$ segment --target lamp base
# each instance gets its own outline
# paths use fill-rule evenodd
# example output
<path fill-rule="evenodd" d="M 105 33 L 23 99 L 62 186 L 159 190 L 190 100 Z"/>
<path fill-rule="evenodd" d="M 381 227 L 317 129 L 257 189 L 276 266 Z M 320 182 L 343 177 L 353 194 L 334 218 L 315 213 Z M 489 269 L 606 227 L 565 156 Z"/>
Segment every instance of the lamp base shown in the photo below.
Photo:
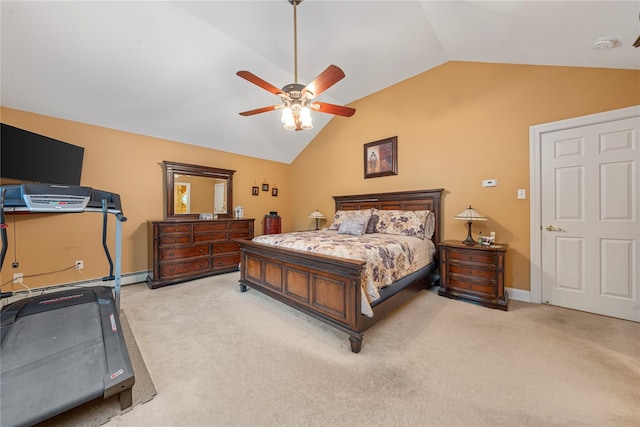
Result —
<path fill-rule="evenodd" d="M 468 234 L 467 238 L 461 242 L 466 245 L 475 245 L 476 243 L 472 236 L 471 229 L 472 222 L 470 221 L 467 222 L 468 226 Z"/>
<path fill-rule="evenodd" d="M 319 230 L 319 220 L 320 219 L 316 218 L 316 227 L 315 229 L 316 231 Z"/>

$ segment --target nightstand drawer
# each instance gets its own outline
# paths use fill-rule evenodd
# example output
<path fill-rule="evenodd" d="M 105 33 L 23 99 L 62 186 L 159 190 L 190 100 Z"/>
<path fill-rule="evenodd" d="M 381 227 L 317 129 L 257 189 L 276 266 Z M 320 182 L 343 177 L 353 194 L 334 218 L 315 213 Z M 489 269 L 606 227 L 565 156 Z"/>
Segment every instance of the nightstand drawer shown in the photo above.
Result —
<path fill-rule="evenodd" d="M 450 276 L 448 286 L 451 288 L 466 292 L 472 292 L 490 296 L 496 296 L 496 287 L 489 283 L 479 283 L 468 281 L 463 278 L 458 278 L 454 276 Z"/>
<path fill-rule="evenodd" d="M 495 279 L 495 266 L 486 266 L 490 268 L 483 268 L 471 267 L 467 265 L 462 264 L 456 264 L 451 262 L 448 268 L 448 272 L 451 273 L 470 277 L 474 277 L 486 279 Z M 489 267 L 494 267 L 492 269 Z"/>
<path fill-rule="evenodd" d="M 459 250 L 451 250 L 447 251 L 449 260 L 454 260 L 470 262 L 482 264 L 487 264 L 491 265 L 495 264 L 495 258 L 493 253 L 473 250 L 466 250 L 463 249 Z"/>

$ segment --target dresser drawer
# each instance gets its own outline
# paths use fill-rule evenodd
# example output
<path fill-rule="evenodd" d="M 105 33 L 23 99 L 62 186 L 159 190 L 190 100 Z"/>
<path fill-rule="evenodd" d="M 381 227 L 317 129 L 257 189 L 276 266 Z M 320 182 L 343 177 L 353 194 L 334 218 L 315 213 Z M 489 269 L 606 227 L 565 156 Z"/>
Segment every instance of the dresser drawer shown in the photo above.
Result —
<path fill-rule="evenodd" d="M 167 263 L 162 265 L 161 269 L 161 273 L 164 278 L 168 278 L 172 276 L 178 276 L 186 274 L 193 274 L 199 272 L 207 271 L 209 268 L 209 260 L 207 259 L 198 260 L 178 263 Z"/>
<path fill-rule="evenodd" d="M 192 229 L 191 224 L 181 224 L 180 223 L 173 225 L 175 224 L 159 225 L 158 230 L 159 234 L 178 233 L 191 233 Z"/>
<path fill-rule="evenodd" d="M 234 221 L 230 222 L 230 229 L 233 230 L 248 230 L 252 229 L 253 223 L 252 221 Z"/>
<path fill-rule="evenodd" d="M 495 266 L 491 265 L 485 266 L 488 268 L 476 268 L 478 267 L 471 268 L 467 265 L 462 264 L 458 264 L 451 262 L 448 266 L 448 272 L 451 273 L 469 277 L 475 277 L 483 279 L 495 279 L 496 272 L 495 271 Z"/>
<path fill-rule="evenodd" d="M 235 230 L 230 232 L 230 239 L 248 239 L 252 238 L 252 234 L 251 230 Z"/>
<path fill-rule="evenodd" d="M 479 283 L 468 281 L 463 278 L 454 276 L 449 276 L 448 287 L 468 293 L 473 293 L 482 294 L 488 296 L 493 296 L 497 295 L 496 286 L 490 283 L 486 282 L 482 283 L 482 282 Z"/>
<path fill-rule="evenodd" d="M 239 246 L 237 243 L 233 242 L 217 242 L 213 244 L 213 252 L 214 254 L 218 254 L 230 252 L 235 252 L 239 251 Z"/>
<path fill-rule="evenodd" d="M 211 241 L 224 240 L 228 240 L 228 233 L 225 231 L 217 231 L 219 232 L 201 233 L 194 234 L 194 241 L 197 242 Z"/>
<path fill-rule="evenodd" d="M 194 224 L 194 231 L 195 233 L 211 231 L 219 231 L 221 230 L 226 231 L 228 227 L 228 223 L 226 222 L 209 222 L 205 224 Z"/>
<path fill-rule="evenodd" d="M 159 243 L 161 246 L 166 245 L 178 244 L 191 243 L 191 234 L 181 234 L 173 233 L 175 234 L 159 235 Z"/>
<path fill-rule="evenodd" d="M 212 268 L 215 269 L 233 267 L 238 267 L 240 260 L 240 253 L 239 252 L 221 256 L 216 256 L 212 258 Z"/>
<path fill-rule="evenodd" d="M 447 258 L 453 261 L 453 260 L 469 262 L 484 264 L 488 264 L 495 265 L 495 258 L 493 253 L 484 251 L 470 250 L 459 249 L 457 250 L 447 250 Z"/>
<path fill-rule="evenodd" d="M 208 245 L 195 245 L 197 246 L 183 247 L 169 248 L 160 250 L 160 258 L 162 261 L 174 259 L 188 258 L 190 257 L 205 256 L 209 254 L 209 249 Z"/>

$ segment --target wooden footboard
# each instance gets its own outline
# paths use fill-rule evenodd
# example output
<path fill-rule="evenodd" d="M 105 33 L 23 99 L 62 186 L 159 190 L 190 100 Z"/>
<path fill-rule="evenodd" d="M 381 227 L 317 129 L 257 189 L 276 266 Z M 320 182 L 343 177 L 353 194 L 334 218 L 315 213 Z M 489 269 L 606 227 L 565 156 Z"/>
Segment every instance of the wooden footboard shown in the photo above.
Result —
<path fill-rule="evenodd" d="M 241 265 L 240 290 L 244 292 L 249 287 L 268 295 L 349 334 L 353 352 L 359 351 L 362 338 L 362 331 L 359 324 L 360 320 L 361 295 L 360 280 L 365 262 L 271 246 L 247 241 L 239 241 L 241 252 Z"/>

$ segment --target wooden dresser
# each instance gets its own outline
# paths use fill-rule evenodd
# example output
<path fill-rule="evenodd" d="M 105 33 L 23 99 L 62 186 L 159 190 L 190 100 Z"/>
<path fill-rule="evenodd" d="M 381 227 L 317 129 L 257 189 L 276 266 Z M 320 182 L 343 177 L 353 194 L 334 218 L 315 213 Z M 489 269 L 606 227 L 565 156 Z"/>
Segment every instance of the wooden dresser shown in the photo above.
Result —
<path fill-rule="evenodd" d="M 449 240 L 439 243 L 441 285 L 438 293 L 443 296 L 462 299 L 480 304 L 487 307 L 500 309 L 506 311 L 508 307 L 508 294 L 504 288 L 504 267 L 507 245 L 499 244 L 491 247 L 476 245 L 466 245 L 458 241 Z"/>
<path fill-rule="evenodd" d="M 263 232 L 265 235 L 270 234 L 281 234 L 281 217 L 273 215 L 265 215 L 264 217 Z"/>
<path fill-rule="evenodd" d="M 149 243 L 150 273 L 147 279 L 147 284 L 151 289 L 212 275 L 234 271 L 238 271 L 240 260 L 239 246 L 233 239 L 244 239 L 251 240 L 254 236 L 254 219 L 219 219 L 210 221 L 204 220 L 175 221 L 149 221 Z"/>

